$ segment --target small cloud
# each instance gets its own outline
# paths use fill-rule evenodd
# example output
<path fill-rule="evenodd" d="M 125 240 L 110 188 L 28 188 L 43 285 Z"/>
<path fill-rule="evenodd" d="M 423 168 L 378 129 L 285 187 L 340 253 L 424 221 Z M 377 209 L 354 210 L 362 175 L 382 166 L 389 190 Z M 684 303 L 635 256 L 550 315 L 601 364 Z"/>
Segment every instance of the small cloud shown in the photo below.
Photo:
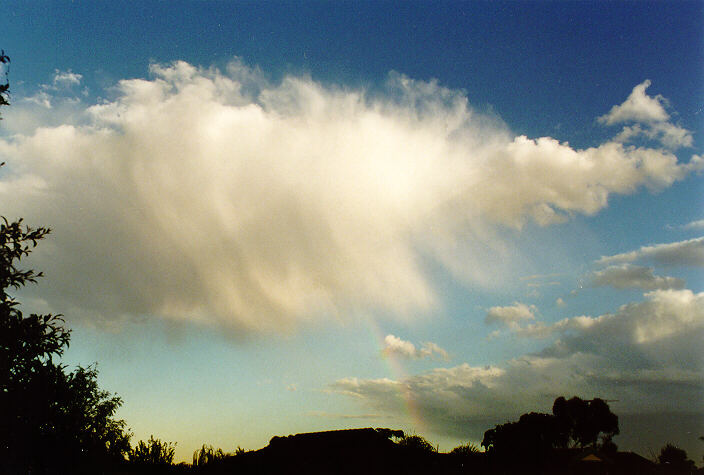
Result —
<path fill-rule="evenodd" d="M 660 95 L 653 97 L 647 95 L 645 91 L 651 84 L 651 80 L 645 80 L 644 82 L 634 87 L 631 93 L 623 104 L 613 106 L 607 114 L 600 116 L 597 120 L 601 123 L 608 125 L 626 122 L 660 122 L 669 120 L 669 115 L 665 109 L 667 102 L 665 98 Z"/>
<path fill-rule="evenodd" d="M 608 265 L 632 262 L 642 259 L 647 260 L 651 260 L 659 264 L 666 266 L 683 266 L 704 267 L 704 237 L 670 243 L 666 243 L 641 247 L 640 249 L 610 256 L 603 256 L 595 262 L 600 265 Z"/>
<path fill-rule="evenodd" d="M 66 91 L 72 87 L 80 85 L 82 75 L 68 71 L 64 72 L 56 70 L 51 84 L 41 84 L 37 92 L 22 99 L 22 102 L 35 104 L 47 109 L 53 109 L 55 105 L 79 105 L 81 101 L 76 97 L 72 97 L 73 91 Z M 82 92 L 85 97 L 89 91 L 86 87 Z M 57 112 L 63 114 L 64 110 Z"/>
<path fill-rule="evenodd" d="M 486 323 L 500 323 L 512 328 L 517 326 L 522 322 L 535 319 L 534 313 L 537 308 L 533 305 L 528 305 L 517 302 L 510 306 L 496 306 L 490 308 L 485 319 Z"/>
<path fill-rule="evenodd" d="M 613 106 L 609 113 L 598 118 L 598 122 L 607 125 L 628 122 L 636 122 L 641 123 L 629 126 L 625 126 L 622 130 L 613 140 L 620 143 L 626 143 L 640 137 L 658 141 L 665 147 L 673 150 L 683 147 L 691 147 L 693 142 L 692 132 L 668 121 L 670 117 L 665 108 L 668 104 L 666 99 L 660 95 L 653 97 L 647 95 L 645 91 L 650 85 L 651 81 L 647 80 L 635 87 L 625 102 L 620 105 Z"/>
<path fill-rule="evenodd" d="M 61 71 L 56 68 L 55 73 L 53 80 L 53 84 L 55 88 L 68 88 L 80 84 L 82 79 L 82 75 L 77 73 L 73 73 L 70 69 L 67 71 Z"/>
<path fill-rule="evenodd" d="M 555 305 L 559 307 L 563 307 L 566 306 L 566 302 L 560 297 L 558 297 L 555 302 Z"/>
<path fill-rule="evenodd" d="M 382 351 L 385 355 L 395 355 L 407 358 L 416 358 L 417 350 L 413 343 L 401 339 L 393 335 L 390 334 L 385 337 L 384 343 L 385 345 Z"/>
<path fill-rule="evenodd" d="M 27 102 L 36 104 L 45 108 L 52 109 L 51 96 L 42 89 L 35 94 L 22 99 Z"/>
<path fill-rule="evenodd" d="M 667 276 L 655 276 L 652 267 L 635 266 L 630 264 L 616 265 L 610 266 L 602 270 L 593 272 L 591 278 L 591 284 L 596 287 L 608 286 L 620 289 L 632 288 L 636 288 L 644 290 L 669 289 L 681 289 L 685 287 L 685 281 L 678 278 Z"/>
<path fill-rule="evenodd" d="M 696 220 L 681 226 L 681 229 L 688 230 L 700 230 L 704 229 L 704 219 L 700 219 L 702 220 Z"/>
<path fill-rule="evenodd" d="M 666 147 L 672 149 L 677 149 L 683 147 L 691 147 L 693 142 L 693 137 L 691 131 L 667 122 L 650 124 L 648 127 L 644 128 L 639 125 L 625 126 L 619 134 L 614 139 L 615 142 L 627 143 L 638 137 L 643 137 L 661 142 Z"/>
<path fill-rule="evenodd" d="M 433 357 L 444 360 L 446 361 L 450 359 L 447 351 L 440 347 L 436 344 L 431 342 L 424 343 L 419 352 L 421 357 Z"/>
<path fill-rule="evenodd" d="M 420 359 L 428 357 L 445 360 L 449 360 L 449 354 L 442 348 L 436 344 L 431 342 L 424 343 L 419 350 L 413 343 L 401 339 L 390 334 L 385 337 L 382 353 L 387 356 L 393 355 L 408 359 Z"/>

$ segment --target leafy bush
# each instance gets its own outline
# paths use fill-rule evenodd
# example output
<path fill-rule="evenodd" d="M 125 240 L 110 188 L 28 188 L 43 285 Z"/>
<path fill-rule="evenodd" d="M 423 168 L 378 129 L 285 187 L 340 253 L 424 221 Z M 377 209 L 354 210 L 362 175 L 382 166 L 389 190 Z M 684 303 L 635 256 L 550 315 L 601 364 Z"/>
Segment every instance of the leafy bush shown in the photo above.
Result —
<path fill-rule="evenodd" d="M 204 445 L 200 449 L 195 451 L 193 455 L 192 467 L 202 467 L 214 462 L 222 460 L 227 456 L 220 448 L 216 449 L 211 445 L 202 444 Z"/>
<path fill-rule="evenodd" d="M 399 446 L 405 449 L 415 453 L 432 453 L 437 452 L 436 448 L 429 442 L 424 438 L 418 435 L 407 435 L 400 439 L 398 443 Z"/>
<path fill-rule="evenodd" d="M 0 221 L 0 408 L 0 473 L 41 473 L 49 470 L 53 473 L 91 473 L 95 467 L 104 467 L 122 462 L 129 449 L 130 434 L 125 432 L 125 422 L 113 418 L 122 402 L 120 398 L 100 389 L 97 383 L 97 370 L 95 366 L 81 367 L 69 372 L 65 366 L 56 361 L 62 356 L 70 341 L 70 333 L 60 315 L 24 315 L 17 300 L 7 292 L 18 289 L 42 276 L 41 272 L 19 269 L 19 262 L 51 231 L 46 228 L 33 229 L 24 225 L 22 219 L 12 222 L 3 217 Z"/>
<path fill-rule="evenodd" d="M 175 443 L 169 442 L 163 442 L 159 439 L 154 439 L 152 434 L 147 442 L 140 440 L 133 450 L 130 453 L 129 458 L 130 462 L 141 465 L 172 465 L 175 452 Z"/>
<path fill-rule="evenodd" d="M 695 468 L 695 462 L 689 459 L 686 451 L 675 446 L 675 445 L 668 443 L 662 448 L 658 457 L 658 463 L 666 466 L 672 470 L 684 473 L 688 473 Z"/>
<path fill-rule="evenodd" d="M 449 454 L 460 456 L 465 456 L 480 453 L 481 451 L 479 447 L 469 441 L 468 443 L 455 447 Z"/>

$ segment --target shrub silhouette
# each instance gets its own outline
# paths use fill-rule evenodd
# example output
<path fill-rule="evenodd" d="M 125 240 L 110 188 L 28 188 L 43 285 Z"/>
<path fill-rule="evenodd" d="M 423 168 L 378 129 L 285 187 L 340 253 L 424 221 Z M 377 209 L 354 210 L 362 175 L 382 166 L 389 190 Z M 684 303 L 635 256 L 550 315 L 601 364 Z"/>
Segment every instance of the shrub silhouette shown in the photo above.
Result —
<path fill-rule="evenodd" d="M 3 409 L 0 413 L 0 468 L 11 473 L 24 471 L 62 473 L 70 466 L 72 471 L 90 471 L 88 467 L 121 462 L 129 448 L 129 435 L 125 431 L 125 421 L 114 419 L 114 415 L 121 402 L 120 398 L 98 388 L 96 366 L 80 367 L 70 372 L 55 360 L 61 357 L 70 340 L 70 330 L 65 329 L 62 317 L 55 315 L 23 315 L 18 302 L 7 292 L 35 281 L 42 274 L 18 268 L 19 262 L 50 231 L 45 228 L 34 229 L 24 226 L 22 220 L 10 222 L 3 218 L 0 224 L 0 405 Z"/>
<path fill-rule="evenodd" d="M 140 440 L 133 450 L 130 452 L 129 457 L 130 462 L 140 465 L 172 465 L 175 453 L 175 443 L 169 442 L 163 442 L 159 439 L 154 439 L 152 434 L 147 442 Z"/>
<path fill-rule="evenodd" d="M 451 450 L 450 454 L 458 456 L 466 456 L 481 453 L 480 448 L 474 444 L 470 442 L 456 447 Z"/>
<path fill-rule="evenodd" d="M 418 435 L 407 435 L 400 439 L 398 443 L 399 446 L 411 452 L 418 454 L 429 453 L 433 453 L 437 452 L 434 446 L 424 438 Z"/>
<path fill-rule="evenodd" d="M 527 414 L 523 414 L 517 422 L 510 422 L 499 425 L 485 432 L 482 444 L 490 454 L 502 457 L 514 456 L 526 456 L 537 457 L 544 456 L 547 451 L 561 444 L 561 439 L 558 419 L 553 415 L 532 412 Z"/>
<path fill-rule="evenodd" d="M 667 467 L 670 471 L 675 472 L 690 473 L 695 467 L 695 462 L 689 459 L 686 451 L 675 446 L 675 445 L 668 443 L 662 448 L 658 457 L 657 458 L 659 464 Z"/>
<path fill-rule="evenodd" d="M 193 452 L 192 465 L 194 467 L 202 467 L 215 462 L 223 460 L 227 456 L 221 448 L 216 449 L 211 445 L 203 444 L 201 448 Z"/>
<path fill-rule="evenodd" d="M 70 343 L 70 333 L 60 315 L 23 315 L 18 301 L 8 292 L 17 290 L 41 277 L 43 273 L 19 268 L 20 263 L 51 230 L 41 227 L 34 229 L 24 225 L 22 218 L 12 221 L 0 216 L 0 473 L 95 473 L 97 466 L 102 468 L 122 462 L 129 449 L 129 434 L 125 432 L 125 422 L 114 418 L 115 413 L 121 404 L 120 398 L 98 388 L 96 366 L 80 367 L 70 372 L 58 361 Z M 0 106 L 9 104 L 7 97 L 9 81 L 0 86 Z M 10 60 L 2 51 L 0 55 L 0 63 L 6 63 Z"/>

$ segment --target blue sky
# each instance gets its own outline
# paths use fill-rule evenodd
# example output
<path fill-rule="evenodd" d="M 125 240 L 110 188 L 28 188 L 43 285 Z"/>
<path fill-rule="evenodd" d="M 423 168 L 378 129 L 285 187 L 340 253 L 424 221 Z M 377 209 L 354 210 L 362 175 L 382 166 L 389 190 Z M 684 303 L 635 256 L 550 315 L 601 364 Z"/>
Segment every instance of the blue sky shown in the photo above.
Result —
<path fill-rule="evenodd" d="M 5 109 L 0 131 L 0 199 L 2 214 L 54 229 L 30 261 L 47 276 L 21 296 L 28 308 L 63 313 L 74 332 L 67 361 L 78 364 L 99 363 L 101 385 L 124 398 L 121 414 L 139 440 L 153 435 L 178 442 L 177 455 L 186 460 L 203 442 L 232 449 L 263 447 L 273 435 L 348 427 L 385 426 L 418 432 L 447 450 L 464 441 L 480 442 L 484 430 L 531 410 L 548 411 L 556 395 L 618 399 L 611 407 L 621 418 L 620 446 L 646 453 L 672 440 L 699 458 L 704 427 L 703 307 L 702 112 L 704 105 L 704 2 L 140 2 L 33 2 L 14 6 L 3 18 L 3 48 L 11 58 L 12 107 Z"/>

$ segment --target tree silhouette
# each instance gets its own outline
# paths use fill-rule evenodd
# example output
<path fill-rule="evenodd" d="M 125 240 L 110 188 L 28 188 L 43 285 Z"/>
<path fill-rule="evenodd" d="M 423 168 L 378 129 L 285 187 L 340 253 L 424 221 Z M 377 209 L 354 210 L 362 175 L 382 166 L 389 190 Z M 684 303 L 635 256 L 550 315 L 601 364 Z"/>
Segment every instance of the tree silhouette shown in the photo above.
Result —
<path fill-rule="evenodd" d="M 418 435 L 407 435 L 400 439 L 398 443 L 399 446 L 415 454 L 432 453 L 437 452 L 434 446 L 424 438 Z"/>
<path fill-rule="evenodd" d="M 65 366 L 56 361 L 62 356 L 70 341 L 70 330 L 66 329 L 60 315 L 24 315 L 18 302 L 9 292 L 17 290 L 41 277 L 42 273 L 20 268 L 19 264 L 51 230 L 41 227 L 34 229 L 24 225 L 22 218 L 11 222 L 0 216 L 0 473 L 94 473 L 97 466 L 104 467 L 123 460 L 129 448 L 129 435 L 125 431 L 125 421 L 114 419 L 114 415 L 121 403 L 120 398 L 98 388 L 96 366 L 67 371 Z M 6 83 L 0 90 L 0 105 L 7 105 L 6 95 L 8 88 Z M 10 60 L 2 51 L 0 62 L 5 63 Z"/>
<path fill-rule="evenodd" d="M 510 422 L 497 426 L 493 429 L 486 431 L 481 445 L 485 447 L 488 452 L 499 457 L 518 456 L 540 457 L 553 448 L 561 445 L 560 433 L 557 418 L 549 414 L 531 412 L 521 416 L 517 422 Z"/>
<path fill-rule="evenodd" d="M 67 371 L 65 366 L 55 361 L 62 356 L 70 341 L 70 331 L 64 327 L 64 322 L 59 315 L 23 315 L 18 302 L 7 292 L 35 281 L 42 274 L 18 268 L 18 263 L 50 231 L 45 228 L 33 229 L 24 225 L 21 219 L 12 223 L 1 217 L 0 228 L 0 408 L 0 472 L 4 469 L 10 473 L 27 471 L 60 473 L 65 470 L 80 471 L 96 464 L 108 464 L 122 460 L 129 447 L 129 434 L 125 433 L 125 422 L 113 417 L 121 402 L 120 398 L 98 388 L 96 366 Z"/>
<path fill-rule="evenodd" d="M 197 450 L 193 453 L 192 464 L 193 467 L 203 467 L 222 460 L 227 456 L 221 448 L 216 449 L 211 445 L 203 444 L 201 448 Z"/>
<path fill-rule="evenodd" d="M 668 468 L 670 472 L 685 473 L 689 473 L 695 468 L 695 462 L 689 459 L 686 451 L 675 446 L 675 445 L 668 443 L 662 448 L 658 457 L 658 463 Z"/>
<path fill-rule="evenodd" d="M 596 446 L 601 434 L 602 446 L 612 452 L 617 448 L 610 438 L 619 433 L 617 416 L 610 411 L 608 404 L 601 399 L 585 400 L 575 397 L 567 400 L 563 397 L 558 397 L 553 404 L 553 414 L 533 413 L 523 414 L 517 422 L 507 422 L 485 432 L 482 444 L 488 452 L 502 456 L 510 454 L 536 455 L 545 454 L 553 448 Z"/>
<path fill-rule="evenodd" d="M 563 397 L 558 397 L 553 404 L 553 414 L 557 417 L 560 430 L 561 442 L 563 446 L 570 443 L 574 446 L 584 447 L 589 446 L 596 447 L 601 433 L 602 445 L 610 446 L 612 437 L 619 434 L 618 417 L 612 413 L 608 405 L 604 400 L 597 398 L 590 400 L 584 400 L 578 397 L 574 397 L 568 400 Z"/>
<path fill-rule="evenodd" d="M 130 462 L 140 465 L 149 465 L 153 466 L 166 465 L 172 465 L 175 452 L 175 443 L 169 442 L 163 442 L 159 439 L 154 439 L 152 434 L 147 442 L 140 440 L 133 450 L 130 452 L 129 457 Z"/>
<path fill-rule="evenodd" d="M 472 442 L 468 442 L 467 444 L 460 445 L 456 447 L 451 450 L 450 454 L 458 456 L 466 456 L 481 453 L 480 449 Z"/>

